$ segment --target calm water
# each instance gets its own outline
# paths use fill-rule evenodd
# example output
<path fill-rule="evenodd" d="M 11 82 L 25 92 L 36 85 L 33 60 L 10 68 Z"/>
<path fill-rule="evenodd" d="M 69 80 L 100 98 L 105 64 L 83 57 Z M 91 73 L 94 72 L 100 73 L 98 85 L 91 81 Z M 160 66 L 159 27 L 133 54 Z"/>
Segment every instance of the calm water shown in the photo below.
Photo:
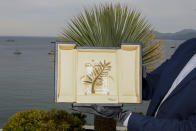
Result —
<path fill-rule="evenodd" d="M 50 62 L 54 59 L 48 53 L 52 46 L 51 41 L 55 41 L 57 38 L 26 37 L 0 37 L 0 128 L 2 128 L 3 124 L 7 121 L 10 116 L 19 111 L 33 108 L 44 109 L 49 109 L 53 108 L 64 109 L 70 112 L 71 104 L 58 104 L 54 102 L 54 62 Z M 165 50 L 168 51 L 167 56 L 169 58 L 176 48 L 170 48 L 173 47 L 178 47 L 182 41 L 165 40 Z M 129 109 L 133 111 L 140 112 L 146 112 L 146 107 L 147 109 L 148 102 L 144 102 L 141 104 L 133 104 L 125 105 L 124 108 Z M 93 116 L 88 116 L 88 124 L 93 124 Z M 20 55 L 15 55 L 12 53 L 18 50 L 23 53 Z M 14 39 L 14 42 L 7 42 L 6 39 Z"/>

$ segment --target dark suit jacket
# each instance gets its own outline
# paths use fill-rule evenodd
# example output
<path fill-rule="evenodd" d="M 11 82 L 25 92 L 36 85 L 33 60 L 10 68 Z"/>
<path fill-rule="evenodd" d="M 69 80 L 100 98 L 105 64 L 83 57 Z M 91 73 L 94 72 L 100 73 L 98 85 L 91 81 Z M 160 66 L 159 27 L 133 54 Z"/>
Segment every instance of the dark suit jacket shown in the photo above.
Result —
<path fill-rule="evenodd" d="M 147 115 L 148 116 L 144 116 L 139 114 L 133 113 L 129 119 L 128 126 L 128 131 L 196 131 L 196 67 L 183 79 L 169 96 L 162 104 L 160 107 L 156 119 L 154 116 L 156 110 L 169 89 L 180 72 L 186 64 L 196 52 L 196 38 L 183 42 L 169 60 L 165 61 L 161 66 L 149 74 L 148 74 L 146 79 L 143 79 L 143 100 L 152 100 L 148 108 Z"/>

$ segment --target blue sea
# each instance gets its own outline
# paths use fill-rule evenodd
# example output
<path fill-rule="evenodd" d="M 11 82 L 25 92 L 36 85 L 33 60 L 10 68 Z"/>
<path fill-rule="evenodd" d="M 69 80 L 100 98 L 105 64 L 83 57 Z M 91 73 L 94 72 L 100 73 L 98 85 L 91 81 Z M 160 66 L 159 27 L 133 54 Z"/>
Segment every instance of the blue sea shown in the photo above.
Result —
<path fill-rule="evenodd" d="M 63 109 L 71 113 L 71 104 L 63 103 L 57 104 L 54 100 L 54 57 L 47 53 L 53 48 L 54 44 L 50 43 L 58 38 L 52 37 L 0 37 L 0 128 L 2 128 L 4 123 L 8 120 L 8 118 L 17 112 L 33 108 L 42 109 L 50 109 L 52 108 Z M 168 58 L 172 55 L 175 50 L 183 41 L 173 40 L 164 40 L 164 49 L 167 53 L 166 58 Z M 124 109 L 129 109 L 135 112 L 141 112 L 145 113 L 149 102 L 144 102 L 141 104 L 128 104 L 124 105 Z M 93 115 L 88 115 L 87 120 L 87 124 L 93 124 Z M 19 51 L 23 53 L 19 55 L 14 54 L 15 51 Z"/>

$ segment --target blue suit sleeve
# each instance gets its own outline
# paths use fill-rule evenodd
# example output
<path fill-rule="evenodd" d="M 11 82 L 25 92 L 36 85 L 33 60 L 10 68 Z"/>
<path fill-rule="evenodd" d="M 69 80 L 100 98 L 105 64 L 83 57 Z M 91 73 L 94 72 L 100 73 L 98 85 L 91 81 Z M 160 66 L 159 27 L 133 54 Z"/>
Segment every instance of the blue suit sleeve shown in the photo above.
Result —
<path fill-rule="evenodd" d="M 169 60 L 166 60 L 163 64 L 149 74 L 148 73 L 146 78 L 142 78 L 142 99 L 145 100 L 149 100 L 151 99 L 156 88 L 157 84 L 158 83 L 162 72 L 165 68 L 168 63 Z"/>
<path fill-rule="evenodd" d="M 139 114 L 133 113 L 129 119 L 128 124 L 128 131 L 196 131 L 196 109 L 192 116 L 185 120 L 171 119 L 159 119 L 149 116 L 144 116 Z"/>

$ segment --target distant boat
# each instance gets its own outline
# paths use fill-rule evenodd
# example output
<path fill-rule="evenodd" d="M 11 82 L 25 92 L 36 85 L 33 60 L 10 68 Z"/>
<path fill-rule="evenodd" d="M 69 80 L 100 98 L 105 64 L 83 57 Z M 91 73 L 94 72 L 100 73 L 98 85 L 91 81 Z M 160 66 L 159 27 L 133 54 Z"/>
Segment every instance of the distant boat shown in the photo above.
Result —
<path fill-rule="evenodd" d="M 175 48 L 175 46 L 171 46 L 173 47 L 169 47 L 171 48 Z"/>
<path fill-rule="evenodd" d="M 47 54 L 52 55 L 54 55 L 56 53 L 51 51 Z"/>
<path fill-rule="evenodd" d="M 23 53 L 18 50 L 17 49 L 14 53 L 15 55 L 19 55 Z"/>
<path fill-rule="evenodd" d="M 52 44 L 47 46 L 50 47 L 50 52 L 47 53 L 50 55 L 55 55 L 55 44 Z M 57 43 L 55 41 L 51 41 L 51 43 Z"/>
<path fill-rule="evenodd" d="M 15 40 L 11 39 L 7 39 L 6 42 L 15 42 Z"/>
<path fill-rule="evenodd" d="M 56 41 L 52 41 L 49 43 L 56 43 Z"/>
<path fill-rule="evenodd" d="M 50 52 L 47 53 L 50 55 L 55 55 L 55 50 L 53 49 L 52 48 Z"/>

